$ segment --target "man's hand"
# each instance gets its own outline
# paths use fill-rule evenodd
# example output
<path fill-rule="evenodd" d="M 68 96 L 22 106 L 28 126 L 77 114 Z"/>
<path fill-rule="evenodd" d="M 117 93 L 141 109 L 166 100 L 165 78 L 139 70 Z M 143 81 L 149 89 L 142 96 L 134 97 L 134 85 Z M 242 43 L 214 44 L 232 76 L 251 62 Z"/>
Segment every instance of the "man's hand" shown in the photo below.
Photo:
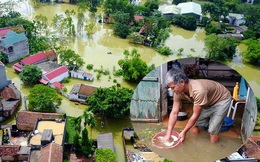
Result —
<path fill-rule="evenodd" d="M 179 135 L 178 139 L 182 142 L 185 140 L 186 136 L 186 132 L 182 131 Z"/>
<path fill-rule="evenodd" d="M 172 139 L 171 135 L 167 135 L 167 134 L 163 137 L 162 142 L 164 143 L 168 141 L 172 141 Z"/>

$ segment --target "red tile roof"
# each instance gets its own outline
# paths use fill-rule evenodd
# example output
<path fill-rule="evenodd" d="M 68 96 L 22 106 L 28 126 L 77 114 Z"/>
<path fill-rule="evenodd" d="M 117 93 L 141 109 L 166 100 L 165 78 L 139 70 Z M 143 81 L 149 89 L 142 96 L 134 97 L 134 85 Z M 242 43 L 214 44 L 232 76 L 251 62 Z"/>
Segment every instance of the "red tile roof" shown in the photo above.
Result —
<path fill-rule="evenodd" d="M 68 70 L 65 66 L 61 66 L 43 75 L 49 80 L 53 80 L 52 79 L 57 77 L 60 76 L 60 75 L 68 72 Z"/>
<path fill-rule="evenodd" d="M 5 28 L 1 28 L 0 31 L 0 36 L 4 36 L 8 33 L 7 32 L 11 30 L 11 27 L 7 27 Z"/>
<path fill-rule="evenodd" d="M 44 52 L 40 52 L 34 55 L 32 55 L 26 58 L 21 60 L 21 61 L 24 65 L 28 65 L 35 64 L 44 60 L 48 58 L 50 58 L 48 59 L 54 58 L 56 57 L 56 53 L 52 50 L 46 52 L 42 51 Z"/>
<path fill-rule="evenodd" d="M 54 113 L 47 113 L 33 112 L 24 110 L 20 110 L 17 115 L 16 120 L 16 124 L 18 129 L 21 130 L 27 130 L 31 131 L 33 130 L 36 123 L 38 119 L 38 118 L 51 119 L 59 119 L 62 114 Z"/>
<path fill-rule="evenodd" d="M 53 84 L 56 88 L 61 89 L 65 86 L 64 85 L 58 82 L 54 82 Z"/>
<path fill-rule="evenodd" d="M 144 17 L 140 15 L 135 15 L 137 16 L 134 16 L 135 21 L 143 20 L 144 18 Z"/>
<path fill-rule="evenodd" d="M 1 94 L 1 97 L 6 101 L 10 100 L 11 99 L 16 100 L 20 98 L 17 98 L 12 88 L 5 87 Z"/>
<path fill-rule="evenodd" d="M 0 156 L 14 156 L 19 154 L 19 152 L 20 146 L 18 145 L 1 145 L 0 148 Z"/>
<path fill-rule="evenodd" d="M 39 78 L 39 82 L 40 82 L 46 85 L 47 83 L 48 85 L 48 81 L 44 80 L 46 79 L 41 78 L 40 80 Z"/>
<path fill-rule="evenodd" d="M 42 148 L 39 154 L 39 161 L 42 162 L 62 162 L 63 160 L 63 150 L 62 146 L 59 145 L 55 143 L 51 143 Z"/>
<path fill-rule="evenodd" d="M 12 66 L 13 69 L 19 72 L 23 71 L 22 70 L 22 64 L 21 66 L 20 62 L 16 63 Z"/>
<path fill-rule="evenodd" d="M 19 26 L 9 27 L 1 28 L 0 31 L 0 36 L 5 36 L 7 33 L 9 31 L 13 29 L 15 29 L 12 31 L 24 31 L 24 28 L 23 27 L 18 25 Z"/>

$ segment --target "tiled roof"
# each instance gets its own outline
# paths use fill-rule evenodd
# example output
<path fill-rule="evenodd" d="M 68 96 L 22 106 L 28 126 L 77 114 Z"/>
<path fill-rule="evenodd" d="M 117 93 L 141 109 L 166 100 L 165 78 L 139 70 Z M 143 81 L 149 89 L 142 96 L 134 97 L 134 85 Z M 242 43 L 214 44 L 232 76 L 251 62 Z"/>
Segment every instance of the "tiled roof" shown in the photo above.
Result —
<path fill-rule="evenodd" d="M 61 89 L 65 86 L 64 85 L 58 82 L 54 82 L 53 84 L 56 88 Z"/>
<path fill-rule="evenodd" d="M 55 143 L 51 143 L 47 145 L 40 150 L 39 159 L 40 162 L 62 162 L 63 160 L 63 150 L 62 146 L 59 145 Z"/>
<path fill-rule="evenodd" d="M 12 66 L 13 69 L 19 72 L 23 71 L 22 70 L 22 65 L 18 62 L 16 63 Z"/>
<path fill-rule="evenodd" d="M 135 15 L 134 17 L 135 21 L 143 20 L 145 18 L 143 16 L 139 15 Z"/>
<path fill-rule="evenodd" d="M 1 28 L 0 31 L 0 36 L 4 36 L 8 33 L 7 32 L 13 29 L 17 29 L 16 31 L 19 30 L 20 31 L 24 31 L 24 28 L 21 26 L 13 26 L 15 27 L 11 27 Z M 14 31 L 15 30 L 13 30 L 13 31 Z"/>
<path fill-rule="evenodd" d="M 13 156 L 18 155 L 20 146 L 18 145 L 1 145 L 0 148 L 0 156 Z"/>
<path fill-rule="evenodd" d="M 10 30 L 10 31 L 7 32 L 6 36 L 7 37 L 2 40 L 2 44 L 6 46 L 10 45 L 14 45 L 12 44 L 19 42 L 26 40 L 28 40 L 28 39 L 25 34 L 26 33 L 21 33 L 19 34 L 14 32 Z"/>
<path fill-rule="evenodd" d="M 24 110 L 20 110 L 17 115 L 16 121 L 17 127 L 20 130 L 27 130 L 31 131 L 33 130 L 36 123 L 39 117 L 40 118 L 45 118 L 49 119 L 58 118 L 63 114 L 53 113 L 45 113 L 33 112 Z"/>
<path fill-rule="evenodd" d="M 61 75 L 62 74 L 69 72 L 68 71 L 68 70 L 65 66 L 61 66 L 43 75 L 49 80 L 51 80 Z"/>
<path fill-rule="evenodd" d="M 6 87 L 5 87 L 1 94 L 1 97 L 6 101 L 10 100 L 11 99 L 15 100 L 20 98 L 17 98 L 13 90 L 13 89 Z"/>
<path fill-rule="evenodd" d="M 81 94 L 83 94 L 89 96 L 93 94 L 93 93 L 98 87 L 90 85 L 81 84 L 80 88 L 78 93 Z"/>
<path fill-rule="evenodd" d="M 44 60 L 47 58 L 54 58 L 56 57 L 56 53 L 52 50 L 45 52 L 43 51 L 38 53 L 34 55 L 32 55 L 26 58 L 21 60 L 21 61 L 24 65 L 28 65 L 35 64 Z"/>

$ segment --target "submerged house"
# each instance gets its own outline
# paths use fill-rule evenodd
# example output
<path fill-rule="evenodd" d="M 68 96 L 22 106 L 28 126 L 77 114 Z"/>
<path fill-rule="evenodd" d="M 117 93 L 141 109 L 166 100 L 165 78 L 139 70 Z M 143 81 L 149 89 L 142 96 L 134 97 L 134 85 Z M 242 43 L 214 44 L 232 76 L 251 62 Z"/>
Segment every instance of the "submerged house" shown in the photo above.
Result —
<path fill-rule="evenodd" d="M 179 15 L 181 11 L 181 8 L 175 5 L 162 5 L 160 6 L 159 6 L 158 10 L 161 11 L 161 12 L 166 19 L 171 20 L 174 16 L 175 15 Z"/>
<path fill-rule="evenodd" d="M 16 120 L 16 125 L 5 125 L 1 127 L 4 137 L 8 136 L 8 140 L 3 140 L 0 146 L 0 152 L 1 160 L 6 161 L 20 161 L 49 162 L 53 161 L 58 162 L 63 162 L 63 151 L 65 136 L 65 127 L 66 119 L 61 118 L 62 114 L 54 113 L 45 113 L 33 112 L 22 110 L 18 112 Z M 28 136 L 25 132 L 30 132 Z"/>
<path fill-rule="evenodd" d="M 57 57 L 56 52 L 55 54 L 54 50 L 51 50 L 47 51 L 43 51 L 36 54 L 30 56 L 23 59 L 19 62 L 14 64 L 12 67 L 15 71 L 20 72 L 22 71 L 22 67 L 26 65 L 34 65 L 39 64 L 43 62 L 50 61 L 48 60 L 52 61 L 56 59 Z"/>
<path fill-rule="evenodd" d="M 244 15 L 245 14 L 230 13 L 228 15 L 229 23 L 230 25 L 239 26 L 242 24 L 245 24 L 246 22 Z"/>
<path fill-rule="evenodd" d="M 11 117 L 12 115 L 18 107 L 21 101 L 21 94 L 19 90 L 12 84 L 10 79 L 6 76 L 5 66 L 0 60 L 0 94 L 1 98 L 0 103 L 0 121 L 3 121 Z"/>
<path fill-rule="evenodd" d="M 99 88 L 99 87 L 91 85 L 79 84 L 75 84 L 77 85 L 74 85 L 70 92 L 69 97 L 70 100 L 73 101 L 77 101 L 83 103 L 84 103 L 87 98 L 88 97 L 92 95 L 95 90 Z"/>
<path fill-rule="evenodd" d="M 13 62 L 24 57 L 29 55 L 29 48 L 28 39 L 25 34 L 26 33 L 17 33 L 12 30 L 12 28 L 3 28 L 1 29 L 0 30 L 0 50 L 7 58 L 8 62 Z"/>
<path fill-rule="evenodd" d="M 0 60 L 0 90 L 7 86 L 7 85 L 11 84 L 11 82 L 10 78 L 8 78 L 7 74 L 6 76 L 5 66 Z"/>
<path fill-rule="evenodd" d="M 59 66 L 61 67 L 55 68 L 55 69 L 44 74 L 42 76 L 41 82 L 46 83 L 46 82 L 49 83 L 59 82 L 63 80 L 68 77 L 69 77 L 69 73 L 68 69 L 64 66 Z"/>
<path fill-rule="evenodd" d="M 70 77 L 74 78 L 78 78 L 79 79 L 92 81 L 94 79 L 94 75 L 90 73 L 86 72 L 82 70 L 74 70 L 70 71 Z"/>
<path fill-rule="evenodd" d="M 193 16 L 197 18 L 198 19 L 200 19 L 202 15 L 202 12 L 201 5 L 193 2 L 183 2 L 185 3 L 180 3 L 177 5 L 180 9 L 180 14 L 182 15 Z"/>

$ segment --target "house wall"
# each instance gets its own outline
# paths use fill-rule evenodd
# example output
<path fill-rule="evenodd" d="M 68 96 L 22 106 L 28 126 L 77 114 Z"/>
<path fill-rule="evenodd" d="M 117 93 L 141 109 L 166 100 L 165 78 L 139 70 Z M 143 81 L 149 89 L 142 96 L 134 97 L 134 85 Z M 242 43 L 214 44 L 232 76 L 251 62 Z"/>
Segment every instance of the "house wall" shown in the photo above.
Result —
<path fill-rule="evenodd" d="M 8 58 L 8 62 L 13 62 L 20 59 L 21 58 L 29 55 L 29 49 L 28 40 L 26 40 L 13 44 L 13 51 L 14 52 L 10 53 L 7 51 L 6 51 L 5 55 L 6 54 Z"/>
<path fill-rule="evenodd" d="M 82 79 L 84 79 L 84 76 L 83 78 L 82 74 L 72 71 L 71 72 L 71 77 Z"/>
<path fill-rule="evenodd" d="M 5 68 L 4 66 L 0 65 L 0 90 L 4 88 L 6 86 L 10 84 L 10 83 L 7 79 Z"/>
<path fill-rule="evenodd" d="M 246 21 L 242 19 L 238 20 L 236 20 L 234 25 L 237 26 L 238 26 L 243 23 L 246 23 Z"/>
<path fill-rule="evenodd" d="M 65 73 L 64 73 L 50 80 L 49 79 L 49 83 L 59 82 L 68 77 L 69 77 L 69 73 L 67 72 Z M 47 79 L 47 78 L 46 77 L 46 79 Z"/>
<path fill-rule="evenodd" d="M 78 98 L 78 94 L 70 94 L 69 97 L 70 100 L 77 100 Z"/>

